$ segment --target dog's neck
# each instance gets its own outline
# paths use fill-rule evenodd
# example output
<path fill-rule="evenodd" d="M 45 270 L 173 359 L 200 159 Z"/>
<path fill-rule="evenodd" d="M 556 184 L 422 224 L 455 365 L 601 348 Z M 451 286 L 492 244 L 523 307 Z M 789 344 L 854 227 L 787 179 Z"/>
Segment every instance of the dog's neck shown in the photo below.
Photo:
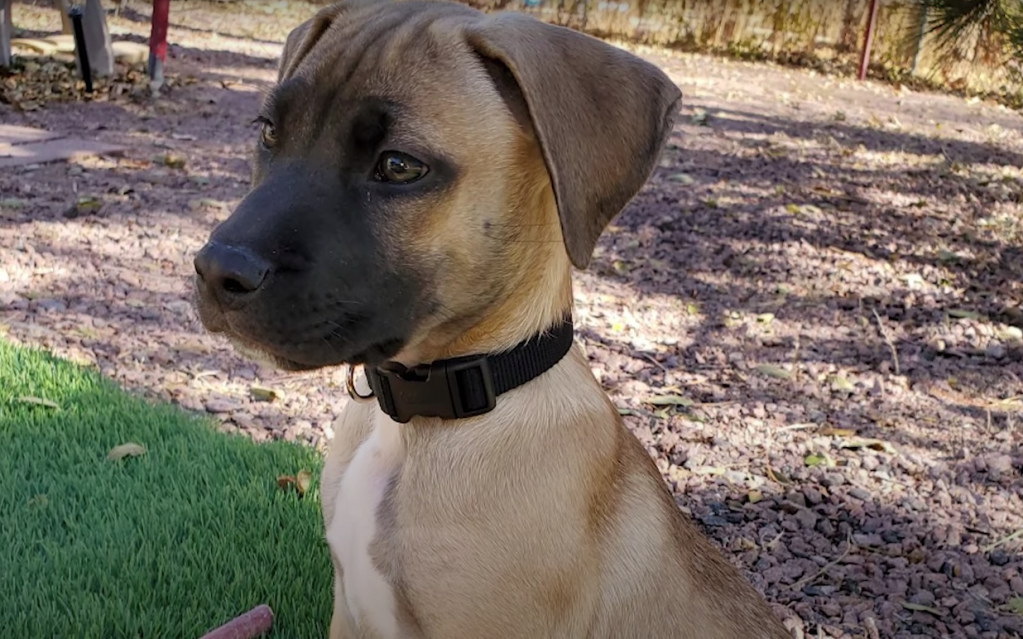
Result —
<path fill-rule="evenodd" d="M 473 355 L 482 355 L 503 352 L 549 329 L 571 314 L 573 297 L 570 263 L 562 251 L 560 258 L 549 258 L 548 267 L 539 273 L 527 274 L 513 288 L 514 293 L 506 298 L 469 327 L 452 338 L 440 338 L 429 336 L 399 354 L 394 360 L 408 367 L 440 360 Z"/>

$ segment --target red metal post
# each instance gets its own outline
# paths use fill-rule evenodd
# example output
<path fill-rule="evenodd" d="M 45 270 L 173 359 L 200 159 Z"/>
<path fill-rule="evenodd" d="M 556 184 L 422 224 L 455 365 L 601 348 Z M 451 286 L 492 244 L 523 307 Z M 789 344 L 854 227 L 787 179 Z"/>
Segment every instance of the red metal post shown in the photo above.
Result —
<path fill-rule="evenodd" d="M 871 47 L 875 28 L 878 5 L 878 0 L 870 0 L 869 13 L 864 40 L 859 63 L 858 74 L 858 79 L 862 81 L 866 79 L 870 58 Z"/>
<path fill-rule="evenodd" d="M 163 84 L 163 65 L 166 58 L 170 0 L 153 0 L 151 24 L 151 34 L 149 44 L 149 53 L 148 70 L 152 86 L 157 89 Z"/>

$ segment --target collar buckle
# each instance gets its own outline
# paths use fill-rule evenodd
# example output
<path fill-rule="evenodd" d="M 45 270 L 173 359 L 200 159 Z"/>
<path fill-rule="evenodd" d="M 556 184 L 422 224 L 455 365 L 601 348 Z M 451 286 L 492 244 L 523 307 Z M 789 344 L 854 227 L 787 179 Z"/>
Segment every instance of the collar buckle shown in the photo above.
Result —
<path fill-rule="evenodd" d="M 406 423 L 414 416 L 427 416 L 448 419 L 465 418 L 483 414 L 493 410 L 496 405 L 496 395 L 493 375 L 488 358 L 484 356 L 471 356 L 408 368 L 397 362 L 388 362 L 376 368 L 370 379 L 374 382 L 381 406 L 396 422 Z"/>

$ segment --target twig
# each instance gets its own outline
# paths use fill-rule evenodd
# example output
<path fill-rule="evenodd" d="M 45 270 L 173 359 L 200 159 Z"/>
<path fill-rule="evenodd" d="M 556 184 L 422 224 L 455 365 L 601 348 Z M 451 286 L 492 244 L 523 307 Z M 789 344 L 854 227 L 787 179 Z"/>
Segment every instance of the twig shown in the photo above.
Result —
<path fill-rule="evenodd" d="M 871 309 L 876 320 L 882 337 L 888 346 L 891 352 L 894 364 L 895 374 L 900 376 L 900 366 L 896 347 L 890 338 L 875 307 Z"/>
<path fill-rule="evenodd" d="M 982 550 L 984 553 L 989 552 L 994 549 L 1019 537 L 1023 537 L 1023 529 L 1020 529 L 986 546 Z"/>
<path fill-rule="evenodd" d="M 823 575 L 830 569 L 842 561 L 849 553 L 853 547 L 851 541 L 851 537 L 847 534 L 846 548 L 839 557 L 823 566 L 813 575 L 807 578 L 805 577 L 794 583 L 791 588 L 795 590 L 799 590 L 803 587 L 810 584 Z"/>
<path fill-rule="evenodd" d="M 267 605 L 263 604 L 235 618 L 203 635 L 200 639 L 254 639 L 270 630 L 273 620 L 273 613 Z"/>

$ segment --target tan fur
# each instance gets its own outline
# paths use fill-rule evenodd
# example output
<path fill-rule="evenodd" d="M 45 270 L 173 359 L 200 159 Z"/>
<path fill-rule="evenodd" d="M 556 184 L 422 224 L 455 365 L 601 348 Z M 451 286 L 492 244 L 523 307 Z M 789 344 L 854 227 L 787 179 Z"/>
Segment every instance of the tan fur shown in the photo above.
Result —
<path fill-rule="evenodd" d="M 386 455 L 394 466 L 377 509 L 374 538 L 364 550 L 393 595 L 396 636 L 413 639 L 609 638 L 780 639 L 787 635 L 762 599 L 680 513 L 648 454 L 625 428 L 577 346 L 560 363 L 540 377 L 499 397 L 494 411 L 478 417 L 448 422 L 421 416 L 402 426 L 390 421 L 374 403 L 350 403 L 339 419 L 322 478 L 322 507 L 328 538 L 347 514 L 337 509 L 346 472 L 371 437 L 381 440 L 373 455 Z M 442 302 L 395 359 L 410 365 L 461 355 L 500 351 L 550 326 L 572 306 L 571 264 L 585 265 L 600 230 L 646 180 L 665 136 L 678 92 L 626 54 L 516 16 L 492 19 L 447 3 L 419 4 L 399 19 L 372 0 L 330 6 L 289 36 L 281 67 L 282 84 L 301 79 L 363 95 L 383 95 L 406 106 L 411 119 L 394 124 L 399 138 L 409 145 L 445 150 L 462 169 L 455 188 L 403 204 L 387 246 L 393 260 L 445 266 L 435 274 L 436 297 Z M 333 547 L 335 606 L 329 634 L 332 639 L 385 639 L 348 602 L 339 548 Z M 509 68 L 523 95 L 499 87 L 481 64 L 473 63 L 470 49 Z M 530 45 L 568 58 L 538 60 Z M 617 84 L 599 92 L 592 84 L 603 79 Z"/>

